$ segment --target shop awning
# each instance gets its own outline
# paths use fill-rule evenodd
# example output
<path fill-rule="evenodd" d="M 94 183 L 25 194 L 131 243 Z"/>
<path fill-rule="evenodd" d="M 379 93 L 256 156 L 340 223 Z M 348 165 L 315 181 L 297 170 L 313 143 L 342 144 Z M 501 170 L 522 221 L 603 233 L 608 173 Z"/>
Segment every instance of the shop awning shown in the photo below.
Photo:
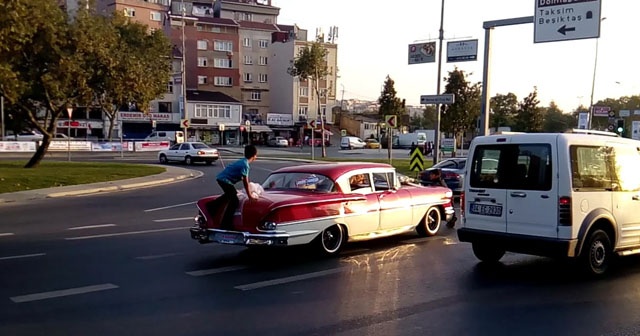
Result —
<path fill-rule="evenodd" d="M 250 127 L 251 132 L 272 132 L 272 130 L 269 126 L 263 125 L 251 125 L 251 129 Z"/>

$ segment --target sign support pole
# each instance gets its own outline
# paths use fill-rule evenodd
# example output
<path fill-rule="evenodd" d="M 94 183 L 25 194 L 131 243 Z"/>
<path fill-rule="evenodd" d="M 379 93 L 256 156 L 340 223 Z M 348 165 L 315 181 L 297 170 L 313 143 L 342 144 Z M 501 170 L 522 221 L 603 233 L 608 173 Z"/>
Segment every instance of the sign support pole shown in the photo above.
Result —
<path fill-rule="evenodd" d="M 437 94 L 440 95 L 441 85 L 442 58 L 443 41 L 444 37 L 443 23 L 444 25 L 444 8 L 445 0 L 442 0 L 441 9 L 441 16 L 440 20 L 438 58 L 437 81 Z M 440 104 L 436 104 L 436 121 L 434 139 L 433 158 L 433 162 L 435 165 L 438 161 L 440 139 L 441 117 Z"/>

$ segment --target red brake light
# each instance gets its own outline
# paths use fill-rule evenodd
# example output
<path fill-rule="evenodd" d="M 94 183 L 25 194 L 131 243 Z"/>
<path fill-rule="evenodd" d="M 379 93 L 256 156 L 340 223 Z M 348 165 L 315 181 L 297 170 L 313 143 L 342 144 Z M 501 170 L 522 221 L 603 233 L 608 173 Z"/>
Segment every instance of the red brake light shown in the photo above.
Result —
<path fill-rule="evenodd" d="M 205 155 L 205 152 L 203 151 L 199 151 L 198 150 L 197 155 Z"/>
<path fill-rule="evenodd" d="M 464 217 L 465 203 L 465 195 L 464 191 L 461 191 L 459 200 L 460 202 L 460 209 L 461 215 L 463 215 Z"/>
<path fill-rule="evenodd" d="M 558 198 L 558 226 L 571 226 L 572 224 L 571 198 L 566 196 Z"/>
<path fill-rule="evenodd" d="M 566 206 L 571 205 L 571 198 L 569 197 L 560 197 L 559 200 L 559 205 L 562 206 Z"/>
<path fill-rule="evenodd" d="M 444 178 L 453 179 L 459 179 L 459 174 L 451 172 L 445 172 L 444 174 Z"/>

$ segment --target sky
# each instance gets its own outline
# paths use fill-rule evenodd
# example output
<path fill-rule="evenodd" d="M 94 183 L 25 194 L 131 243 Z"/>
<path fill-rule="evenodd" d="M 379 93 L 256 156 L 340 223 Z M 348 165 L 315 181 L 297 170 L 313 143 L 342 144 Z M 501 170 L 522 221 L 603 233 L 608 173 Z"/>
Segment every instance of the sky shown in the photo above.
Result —
<path fill-rule="evenodd" d="M 638 40 L 640 26 L 637 16 L 640 11 L 640 0 L 601 0 L 602 20 L 599 40 L 589 39 L 534 44 L 534 24 L 526 24 L 494 28 L 491 36 L 490 95 L 515 93 L 520 101 L 537 87 L 540 106 L 547 106 L 553 100 L 565 112 L 571 112 L 580 105 L 589 106 L 592 88 L 597 41 L 598 46 L 594 100 L 640 94 L 640 44 Z M 398 0 L 392 1 L 366 0 L 273 0 L 272 5 L 281 8 L 278 24 L 296 24 L 309 32 L 309 38 L 315 35 L 316 28 L 321 27 L 327 36 L 331 26 L 339 26 L 338 47 L 339 78 L 337 85 L 337 97 L 351 98 L 377 101 L 386 76 L 390 76 L 395 82 L 398 97 L 406 99 L 407 105 L 419 105 L 421 95 L 437 94 L 437 63 L 408 65 L 408 44 L 437 39 L 440 22 L 441 0 Z M 484 36 L 483 22 L 535 15 L 536 0 L 444 0 L 444 47 L 442 69 L 443 78 L 456 67 L 470 74 L 470 82 L 481 82 L 483 70 Z M 446 41 L 479 39 L 478 61 L 446 63 Z M 445 83 L 440 87 L 443 93 Z"/>

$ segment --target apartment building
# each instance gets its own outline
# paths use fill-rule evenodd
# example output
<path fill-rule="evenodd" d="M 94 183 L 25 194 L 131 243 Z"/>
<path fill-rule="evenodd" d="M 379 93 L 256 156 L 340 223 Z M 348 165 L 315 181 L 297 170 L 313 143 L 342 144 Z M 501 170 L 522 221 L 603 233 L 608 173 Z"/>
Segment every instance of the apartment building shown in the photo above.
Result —
<path fill-rule="evenodd" d="M 135 21 L 148 26 L 150 31 L 163 30 L 167 22 L 167 17 L 166 15 L 172 0 L 96 0 L 96 6 L 98 13 L 108 14 L 110 13 L 119 12 Z M 66 0 L 70 1 L 74 0 Z"/>
<path fill-rule="evenodd" d="M 316 38 L 327 51 L 327 63 L 328 75 L 323 79 L 319 81 L 319 97 L 314 91 L 312 81 L 292 77 L 287 71 L 293 59 L 299 54 L 300 50 L 309 46 L 311 42 L 306 40 L 306 31 L 294 26 L 280 26 L 280 30 L 289 34 L 274 33 L 274 42 L 271 46 L 271 56 L 269 70 L 270 86 L 279 88 L 271 92 L 271 109 L 273 113 L 291 114 L 296 125 L 300 127 L 306 124 L 309 119 L 320 120 L 321 116 L 327 124 L 333 124 L 333 118 L 331 110 L 336 104 L 337 56 L 337 44 L 325 42 L 323 34 L 317 34 Z M 321 103 L 318 111 L 318 101 Z"/>

